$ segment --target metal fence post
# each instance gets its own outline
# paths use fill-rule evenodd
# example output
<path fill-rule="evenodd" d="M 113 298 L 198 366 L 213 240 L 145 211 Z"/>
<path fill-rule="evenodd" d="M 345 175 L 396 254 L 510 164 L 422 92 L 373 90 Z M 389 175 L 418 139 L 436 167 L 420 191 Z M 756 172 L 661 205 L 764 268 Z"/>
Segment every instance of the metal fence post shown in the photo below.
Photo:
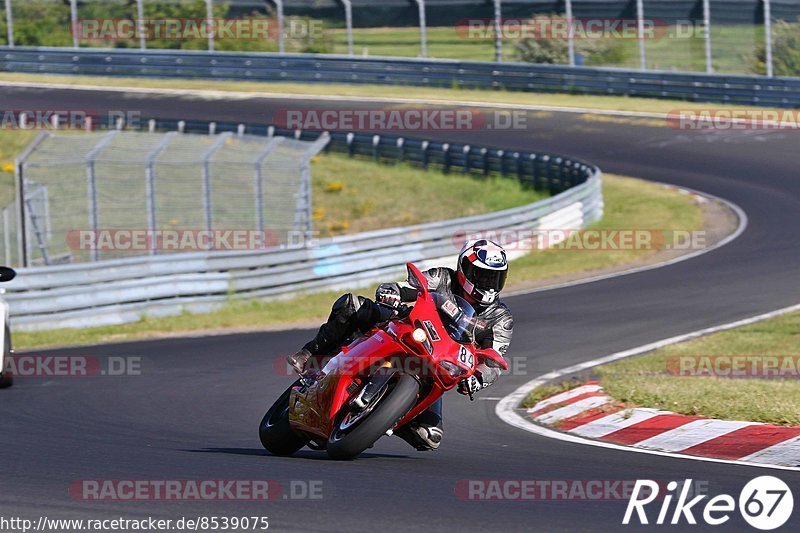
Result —
<path fill-rule="evenodd" d="M 417 4 L 418 8 L 419 18 L 419 22 L 421 45 L 421 50 L 420 57 L 427 57 L 427 46 L 426 23 L 426 19 L 425 4 L 424 0 L 415 0 Z"/>
<path fill-rule="evenodd" d="M 155 161 L 159 154 L 167 147 L 174 137 L 179 134 L 176 132 L 167 132 L 161 142 L 150 151 L 147 156 L 145 172 L 146 180 L 146 200 L 148 223 L 148 229 L 150 233 L 150 254 L 154 256 L 157 252 L 157 240 L 155 237 L 155 232 L 157 228 L 156 196 L 155 179 Z"/>
<path fill-rule="evenodd" d="M 78 32 L 78 23 L 77 0 L 70 0 L 70 13 L 72 33 L 73 43 L 73 48 L 79 48 L 80 44 Z"/>
<path fill-rule="evenodd" d="M 27 235 L 26 218 L 26 198 L 24 184 L 24 166 L 28 158 L 43 141 L 50 136 L 50 133 L 44 131 L 39 133 L 33 141 L 15 160 L 15 179 L 17 218 L 16 224 L 18 255 L 18 265 L 22 267 L 26 267 L 30 264 L 26 235 Z"/>
<path fill-rule="evenodd" d="M 15 46 L 14 33 L 14 27 L 12 9 L 12 0 L 5 0 L 5 6 L 7 26 L 7 35 L 8 45 L 11 49 Z"/>
<path fill-rule="evenodd" d="M 352 56 L 354 55 L 353 42 L 352 11 L 352 4 L 350 0 L 341 0 L 345 10 L 345 21 L 346 25 L 347 39 L 348 55 Z"/>
<path fill-rule="evenodd" d="M 273 0 L 276 6 L 277 15 L 278 33 L 278 37 L 279 53 L 285 53 L 285 47 L 284 24 L 284 7 L 283 0 Z"/>
<path fill-rule="evenodd" d="M 267 141 L 263 150 L 258 154 L 254 163 L 254 168 L 255 172 L 254 179 L 255 208 L 256 212 L 256 220 L 257 230 L 263 233 L 265 226 L 264 222 L 263 203 L 263 175 L 262 170 L 263 162 L 276 147 L 284 141 L 285 137 L 270 137 Z"/>
<path fill-rule="evenodd" d="M 203 185 L 203 201 L 205 221 L 207 230 L 212 231 L 212 221 L 213 223 L 212 204 L 211 176 L 210 165 L 211 159 L 214 155 L 225 143 L 232 136 L 232 132 L 227 132 L 220 135 L 216 141 L 209 147 L 203 155 L 203 167 L 202 171 Z"/>
<path fill-rule="evenodd" d="M 495 61 L 499 63 L 503 61 L 503 50 L 502 27 L 502 9 L 501 0 L 494 0 L 494 15 L 495 37 Z"/>
<path fill-rule="evenodd" d="M 765 60 L 766 66 L 766 75 L 772 78 L 774 74 L 772 33 L 771 12 L 771 0 L 764 0 L 763 7 L 765 31 L 765 44 L 766 56 Z"/>
<path fill-rule="evenodd" d="M 703 0 L 703 21 L 705 44 L 705 50 L 706 72 L 710 74 L 713 73 L 712 56 L 710 24 L 710 0 Z"/>
<path fill-rule="evenodd" d="M 216 32 L 213 17 L 213 0 L 206 0 L 206 18 L 208 34 L 208 51 L 215 51 L 215 36 Z"/>
<path fill-rule="evenodd" d="M 575 66 L 575 56 L 574 33 L 572 0 L 565 0 L 565 7 L 566 15 L 568 26 L 568 34 L 567 38 L 569 65 L 571 66 Z"/>
<path fill-rule="evenodd" d="M 644 37 L 644 15 L 643 0 L 636 0 L 637 33 L 640 63 L 640 70 L 646 70 L 646 53 Z"/>
<path fill-rule="evenodd" d="M 137 31 L 139 36 L 140 46 L 140 50 L 146 50 L 147 46 L 146 41 L 146 26 L 144 18 L 144 0 L 137 0 Z"/>
<path fill-rule="evenodd" d="M 96 234 L 99 228 L 99 222 L 98 199 L 95 168 L 96 159 L 109 142 L 119 133 L 119 130 L 112 130 L 105 135 L 89 152 L 86 157 L 87 173 L 87 190 L 89 221 L 89 229 Z M 97 261 L 99 256 L 99 250 L 95 246 L 91 251 L 90 255 L 92 261 Z"/>
<path fill-rule="evenodd" d="M 330 134 L 324 131 L 308 148 L 303 157 L 301 163 L 301 182 L 302 190 L 298 197 L 295 216 L 294 227 L 295 231 L 301 228 L 307 232 L 306 237 L 310 236 L 313 229 L 311 176 L 310 167 L 311 159 L 328 145 L 330 141 Z M 305 237 L 304 242 L 307 246 L 311 243 L 311 239 Z"/>
<path fill-rule="evenodd" d="M 3 208 L 2 213 L 2 217 L 4 230 L 3 232 L 4 254 L 4 265 L 11 265 L 10 242 L 10 234 L 9 221 L 8 208 Z"/>

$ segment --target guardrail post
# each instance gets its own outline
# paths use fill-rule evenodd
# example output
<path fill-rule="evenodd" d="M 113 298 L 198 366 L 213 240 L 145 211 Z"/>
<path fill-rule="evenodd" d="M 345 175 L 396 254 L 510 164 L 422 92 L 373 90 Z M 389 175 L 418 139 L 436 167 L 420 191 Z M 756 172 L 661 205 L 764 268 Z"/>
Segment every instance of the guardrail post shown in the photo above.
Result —
<path fill-rule="evenodd" d="M 567 38 L 569 65 L 571 66 L 575 66 L 575 56 L 574 33 L 575 33 L 573 15 L 572 0 L 565 0 L 565 8 L 568 27 L 568 33 Z"/>
<path fill-rule="evenodd" d="M 497 154 L 499 161 L 499 171 L 501 175 L 502 176 L 506 176 L 505 159 L 505 154 L 504 150 L 497 150 Z"/>
<path fill-rule="evenodd" d="M 503 61 L 503 54 L 502 11 L 501 0 L 494 0 L 494 15 L 495 37 L 495 61 L 499 63 Z"/>
<path fill-rule="evenodd" d="M 7 27 L 7 35 L 8 45 L 11 49 L 15 46 L 14 31 L 14 24 L 12 10 L 12 0 L 5 0 L 5 7 Z"/>
<path fill-rule="evenodd" d="M 529 154 L 530 168 L 530 172 L 531 178 L 530 183 L 532 187 L 536 190 L 540 189 L 539 178 L 539 172 L 537 162 L 537 154 Z"/>
<path fill-rule="evenodd" d="M 465 145 L 462 150 L 463 152 L 463 173 L 469 173 L 471 169 L 471 164 L 470 157 L 471 149 L 470 145 Z"/>
<path fill-rule="evenodd" d="M 515 161 L 516 172 L 518 181 L 522 184 L 524 181 L 524 177 L 522 164 L 522 160 L 519 152 L 514 152 L 513 157 Z"/>
<path fill-rule="evenodd" d="M 772 30 L 771 15 L 771 0 L 764 0 L 763 8 L 765 31 L 765 47 L 766 55 L 765 59 L 766 67 L 766 75 L 772 78 L 774 74 L 773 55 Z"/>
<path fill-rule="evenodd" d="M 206 19 L 208 35 L 208 51 L 214 52 L 215 48 L 215 37 L 216 31 L 214 22 L 213 17 L 213 0 L 206 0 Z"/>
<path fill-rule="evenodd" d="M 141 50 L 147 50 L 146 37 L 146 30 L 144 16 L 144 9 L 143 0 L 137 0 L 137 31 L 139 35 L 140 47 Z"/>
<path fill-rule="evenodd" d="M 646 69 L 646 53 L 644 37 L 644 15 L 643 0 L 636 0 L 637 35 L 639 52 L 640 66 L 641 71 Z"/>
<path fill-rule="evenodd" d="M 442 147 L 443 155 L 443 171 L 445 174 L 449 173 L 451 164 L 450 146 L 448 143 L 444 143 Z"/>
<path fill-rule="evenodd" d="M 398 162 L 403 162 L 405 158 L 405 143 L 404 138 L 401 137 L 397 139 L 396 143 L 398 150 Z"/>
<path fill-rule="evenodd" d="M 710 27 L 710 0 L 703 0 L 703 24 L 705 43 L 705 50 L 706 72 L 710 74 L 713 73 Z"/>
<path fill-rule="evenodd" d="M 544 166 L 544 177 L 546 184 L 547 190 L 552 194 L 554 190 L 553 173 L 552 167 L 549 155 L 544 155 L 541 157 L 541 161 Z"/>
<path fill-rule="evenodd" d="M 80 42 L 79 43 L 78 24 L 77 0 L 70 0 L 70 10 L 71 30 L 73 42 L 73 48 L 79 48 Z"/>
<path fill-rule="evenodd" d="M 484 177 L 488 176 L 490 171 L 489 160 L 489 152 L 486 147 L 482 147 L 480 151 L 481 159 L 482 173 Z"/>
<path fill-rule="evenodd" d="M 426 140 L 421 142 L 421 155 L 420 159 L 421 163 L 423 169 L 427 169 L 429 162 L 429 156 L 428 152 L 429 146 L 429 141 Z"/>
<path fill-rule="evenodd" d="M 355 154 L 354 133 L 350 132 L 351 133 L 347 133 L 346 140 L 348 156 L 352 158 Z"/>
<path fill-rule="evenodd" d="M 341 0 L 345 10 L 345 18 L 347 38 L 348 55 L 353 57 L 354 53 L 353 35 L 352 18 L 352 2 L 349 0 Z"/>
<path fill-rule="evenodd" d="M 421 51 L 420 56 L 424 58 L 427 57 L 427 46 L 426 23 L 426 15 L 425 4 L 424 0 L 415 0 L 417 4 L 418 8 L 419 18 L 420 38 L 421 42 Z"/>
<path fill-rule="evenodd" d="M 375 161 L 379 161 L 380 157 L 380 139 L 381 139 L 380 135 L 374 135 L 372 139 L 373 150 L 373 154 Z"/>

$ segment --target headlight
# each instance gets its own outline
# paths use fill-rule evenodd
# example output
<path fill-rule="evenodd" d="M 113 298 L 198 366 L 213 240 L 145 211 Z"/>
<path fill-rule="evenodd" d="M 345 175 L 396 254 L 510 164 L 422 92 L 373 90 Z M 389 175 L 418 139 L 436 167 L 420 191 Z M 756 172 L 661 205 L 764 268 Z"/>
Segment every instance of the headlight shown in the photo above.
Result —
<path fill-rule="evenodd" d="M 451 377 L 457 378 L 466 373 L 467 371 L 459 366 L 448 361 L 441 361 L 439 364 L 448 372 Z"/>
<path fill-rule="evenodd" d="M 427 340 L 427 336 L 424 330 L 420 328 L 416 328 L 413 332 L 412 334 L 412 338 L 417 342 L 421 344 L 425 342 Z"/>

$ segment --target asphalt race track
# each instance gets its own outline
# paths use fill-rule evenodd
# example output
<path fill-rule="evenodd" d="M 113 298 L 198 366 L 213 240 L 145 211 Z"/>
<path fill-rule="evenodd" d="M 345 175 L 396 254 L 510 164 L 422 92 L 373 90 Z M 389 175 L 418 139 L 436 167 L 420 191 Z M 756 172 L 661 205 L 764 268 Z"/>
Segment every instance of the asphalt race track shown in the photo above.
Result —
<path fill-rule="evenodd" d="M 116 378 L 18 380 L 16 387 L 2 392 L 0 514 L 7 516 L 75 518 L 218 516 L 268 516 L 275 531 L 493 531 L 618 530 L 625 507 L 625 501 L 492 502 L 460 500 L 454 489 L 459 479 L 622 480 L 645 478 L 668 481 L 692 478 L 707 482 L 711 494 L 738 494 L 747 481 L 770 470 L 638 454 L 554 441 L 507 426 L 494 415 L 495 400 L 542 373 L 671 336 L 800 303 L 800 184 L 797 159 L 800 136 L 797 132 L 685 132 L 661 126 L 592 119 L 575 113 L 531 113 L 526 131 L 477 131 L 442 133 L 439 137 L 567 153 L 599 165 L 603 170 L 691 187 L 728 199 L 746 210 L 750 225 L 741 237 L 718 250 L 671 266 L 597 282 L 506 299 L 518 324 L 510 355 L 526 361 L 526 374 L 505 377 L 475 402 L 453 393 L 445 401 L 445 442 L 437 453 L 418 453 L 397 438 L 384 438 L 359 460 L 344 463 L 327 461 L 324 452 L 303 451 L 295 458 L 270 457 L 258 443 L 257 424 L 268 406 L 292 380 L 273 371 L 273 359 L 296 349 L 310 336 L 309 330 L 164 340 L 65 350 L 63 354 L 142 357 L 142 375 Z M 210 102 L 200 98 L 0 87 L 0 101 L 5 109 L 131 109 L 148 116 L 268 123 L 276 109 L 349 107 L 353 104 L 260 98 Z M 201 479 L 271 479 L 287 488 L 292 480 L 322 480 L 323 498 L 264 502 L 93 502 L 70 498 L 68 486 L 82 479 Z M 778 475 L 800 495 L 800 473 L 776 471 Z M 736 513 L 724 529 L 742 530 L 748 527 Z M 783 529 L 798 525 L 798 513 Z"/>

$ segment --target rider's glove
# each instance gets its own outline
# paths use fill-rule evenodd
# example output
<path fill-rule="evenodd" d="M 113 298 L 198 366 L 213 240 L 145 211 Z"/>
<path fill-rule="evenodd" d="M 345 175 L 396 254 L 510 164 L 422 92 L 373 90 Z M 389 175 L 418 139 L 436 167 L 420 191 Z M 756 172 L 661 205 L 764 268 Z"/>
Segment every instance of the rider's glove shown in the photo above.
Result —
<path fill-rule="evenodd" d="M 464 395 L 468 395 L 479 391 L 484 388 L 483 384 L 480 378 L 474 375 L 466 379 L 462 380 L 458 383 L 457 390 L 460 394 Z"/>
<path fill-rule="evenodd" d="M 385 284 L 380 286 L 376 291 L 376 299 L 377 303 L 396 309 L 401 305 L 401 295 L 399 289 L 396 284 Z"/>

